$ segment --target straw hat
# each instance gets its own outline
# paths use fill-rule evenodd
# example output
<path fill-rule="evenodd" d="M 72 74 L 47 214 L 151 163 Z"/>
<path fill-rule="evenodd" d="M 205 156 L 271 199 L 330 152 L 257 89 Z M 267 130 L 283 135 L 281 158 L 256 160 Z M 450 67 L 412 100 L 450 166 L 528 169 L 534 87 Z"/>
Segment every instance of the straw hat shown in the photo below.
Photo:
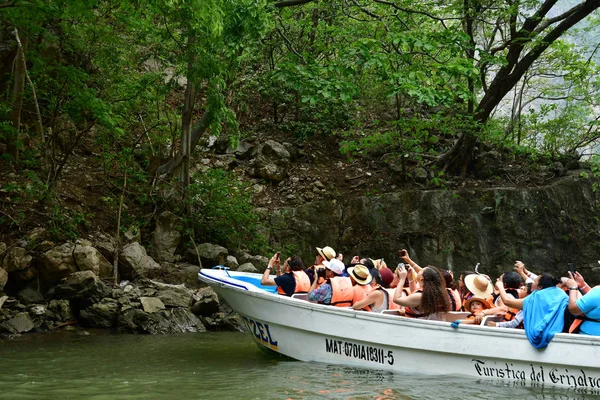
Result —
<path fill-rule="evenodd" d="M 373 277 L 369 271 L 367 267 L 361 264 L 356 264 L 356 265 L 347 269 L 349 275 L 360 285 L 367 285 L 371 283 L 373 279 Z"/>
<path fill-rule="evenodd" d="M 475 297 L 486 298 L 490 296 L 493 291 L 493 287 L 490 281 L 482 275 L 476 274 L 471 274 L 464 277 L 464 283 L 467 288 Z"/>
<path fill-rule="evenodd" d="M 323 265 L 330 270 L 338 275 L 342 275 L 344 271 L 345 267 L 345 265 L 341 261 L 334 258 L 335 259 L 333 259 L 329 261 L 323 261 Z"/>
<path fill-rule="evenodd" d="M 469 312 L 470 312 L 470 308 L 471 304 L 473 301 L 477 301 L 481 303 L 484 310 L 492 308 L 492 306 L 489 301 L 486 300 L 482 298 L 473 296 L 464 302 L 464 309 Z"/>
<path fill-rule="evenodd" d="M 317 247 L 316 249 L 319 255 L 328 261 L 333 259 L 336 257 L 336 253 L 334 249 L 328 246 L 327 246 L 323 248 L 321 248 Z"/>

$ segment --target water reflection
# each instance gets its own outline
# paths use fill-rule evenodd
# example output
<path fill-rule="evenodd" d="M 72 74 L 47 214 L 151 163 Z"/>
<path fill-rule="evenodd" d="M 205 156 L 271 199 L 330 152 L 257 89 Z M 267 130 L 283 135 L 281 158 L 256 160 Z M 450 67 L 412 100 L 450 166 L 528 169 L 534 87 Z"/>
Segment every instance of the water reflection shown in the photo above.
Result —
<path fill-rule="evenodd" d="M 499 381 L 474 381 L 460 377 L 413 375 L 313 363 L 296 362 L 268 356 L 258 350 L 249 335 L 240 333 L 219 333 L 160 336 L 115 335 L 104 332 L 92 332 L 88 335 L 70 332 L 41 335 L 27 335 L 11 341 L 0 342 L 0 392 L 3 399 L 193 399 L 291 399 L 295 400 L 316 399 L 461 399 L 581 399 L 596 398 L 594 394 L 551 388 L 533 387 Z"/>

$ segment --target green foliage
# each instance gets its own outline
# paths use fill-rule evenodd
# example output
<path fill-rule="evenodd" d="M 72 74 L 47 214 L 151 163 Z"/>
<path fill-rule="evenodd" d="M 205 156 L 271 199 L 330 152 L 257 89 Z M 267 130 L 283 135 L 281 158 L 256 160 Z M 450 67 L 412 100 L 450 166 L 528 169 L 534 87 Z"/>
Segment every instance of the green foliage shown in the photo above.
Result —
<path fill-rule="evenodd" d="M 48 232 L 51 238 L 56 241 L 65 240 L 76 240 L 80 235 L 81 231 L 90 226 L 90 224 L 94 217 L 93 213 L 89 213 L 73 210 L 69 210 L 63 207 L 59 202 L 55 202 L 51 210 L 47 222 Z"/>
<path fill-rule="evenodd" d="M 233 173 L 219 169 L 210 169 L 205 172 L 193 177 L 193 182 L 190 186 L 190 205 L 193 212 L 185 218 L 186 233 L 197 242 L 209 242 L 219 244 L 229 248 L 246 248 L 256 253 L 263 253 L 266 249 L 266 241 L 260 233 L 261 229 L 259 218 L 254 211 L 249 199 L 249 187 L 241 182 Z"/>

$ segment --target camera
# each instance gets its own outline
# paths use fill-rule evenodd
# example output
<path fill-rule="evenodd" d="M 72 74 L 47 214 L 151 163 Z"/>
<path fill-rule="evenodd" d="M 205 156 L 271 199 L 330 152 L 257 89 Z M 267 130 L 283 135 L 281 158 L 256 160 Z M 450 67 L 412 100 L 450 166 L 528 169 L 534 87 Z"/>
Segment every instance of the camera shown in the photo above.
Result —
<path fill-rule="evenodd" d="M 318 268 L 317 267 L 316 272 L 317 277 L 322 278 L 320 277 L 325 278 L 326 276 L 326 269 L 324 268 Z"/>

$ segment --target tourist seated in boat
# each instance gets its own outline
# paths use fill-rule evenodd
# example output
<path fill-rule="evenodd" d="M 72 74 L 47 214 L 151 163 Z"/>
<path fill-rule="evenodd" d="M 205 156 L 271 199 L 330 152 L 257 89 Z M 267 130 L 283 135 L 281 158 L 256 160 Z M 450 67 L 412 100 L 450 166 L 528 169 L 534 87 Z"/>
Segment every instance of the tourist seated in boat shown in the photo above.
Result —
<path fill-rule="evenodd" d="M 315 278 L 315 272 L 316 270 L 325 268 L 322 261 L 329 261 L 335 258 L 337 254 L 334 249 L 329 246 L 326 246 L 322 248 L 316 246 L 317 253 L 314 264 L 306 269 L 305 272 L 309 277 L 311 284 Z M 325 279 L 323 277 L 317 281 L 319 285 L 323 283 Z"/>
<path fill-rule="evenodd" d="M 581 275 L 577 272 L 573 273 L 569 272 L 570 277 L 567 281 L 567 285 L 569 292 L 569 296 L 568 311 L 577 317 L 569 329 L 569 333 L 579 333 L 583 335 L 589 335 L 600 336 L 600 285 L 590 289 L 589 285 L 586 284 Z M 580 290 L 586 294 L 581 294 Z"/>
<path fill-rule="evenodd" d="M 361 264 L 357 264 L 347 269 L 348 274 L 352 282 L 353 288 L 353 297 L 352 304 L 358 303 L 366 297 L 373 289 L 371 285 L 374 279 L 367 267 Z"/>
<path fill-rule="evenodd" d="M 323 261 L 324 268 L 316 269 L 316 278 L 323 278 L 324 282 L 318 287 L 319 279 L 315 279 L 311 284 L 308 295 L 308 300 L 315 302 L 342 307 L 348 307 L 352 305 L 353 293 L 351 278 L 342 276 L 344 269 L 344 264 L 335 258 L 329 261 Z"/>
<path fill-rule="evenodd" d="M 407 296 L 404 293 L 402 289 L 407 278 L 408 272 L 404 266 L 399 266 L 396 271 L 399 279 L 399 283 L 394 293 L 394 302 L 399 305 L 405 307 L 405 316 L 415 318 L 438 320 L 445 321 L 445 312 L 450 310 L 450 303 L 442 273 L 436 267 L 428 266 L 419 271 L 416 278 L 421 288 Z"/>
<path fill-rule="evenodd" d="M 486 325 L 490 326 L 502 328 L 517 329 L 524 329 L 523 319 L 524 321 L 524 315 L 523 310 L 519 310 L 513 318 L 507 321 L 505 317 L 504 320 L 499 322 L 493 321 L 488 321 Z M 532 291 L 532 287 L 533 283 L 527 283 L 521 286 L 518 291 L 518 298 L 522 299 L 529 295 Z M 507 308 L 508 312 L 508 307 L 504 306 Z M 510 310 L 515 310 L 514 308 Z"/>
<path fill-rule="evenodd" d="M 389 268 L 386 267 L 379 270 L 379 274 L 382 280 L 374 286 L 373 290 L 368 293 L 364 298 L 357 302 L 354 302 L 352 306 L 354 310 L 361 310 L 375 312 L 381 312 L 390 309 L 399 309 L 399 306 L 393 302 L 393 291 L 389 292 L 389 286 L 394 279 L 394 275 Z"/>
<path fill-rule="evenodd" d="M 286 259 L 282 268 L 280 264 L 279 255 L 281 253 L 276 253 L 269 261 L 268 265 L 261 279 L 261 285 L 268 286 L 277 286 L 277 292 L 282 295 L 292 296 L 295 293 L 307 293 L 310 287 L 310 281 L 308 276 L 304 271 L 304 264 L 299 256 L 294 255 Z M 276 269 L 276 277 L 270 276 L 272 269 Z"/>
<path fill-rule="evenodd" d="M 560 281 L 550 274 L 544 273 L 537 278 L 532 286 L 532 293 L 528 296 L 522 299 L 513 299 L 508 296 L 504 288 L 502 281 L 498 279 L 496 286 L 505 305 L 512 308 L 523 310 L 525 332 L 531 344 L 536 348 L 541 348 L 546 347 L 555 334 L 563 331 L 565 320 L 565 311 L 568 305 L 569 301 L 568 297 L 562 289 L 556 285 L 561 285 Z"/>
<path fill-rule="evenodd" d="M 522 298 L 518 290 L 522 287 L 523 281 L 518 273 L 514 271 L 509 271 L 502 274 L 500 278 L 508 297 L 515 299 Z M 486 312 L 488 314 L 495 315 L 503 317 L 503 322 L 507 322 L 512 321 L 520 310 L 508 307 L 504 304 L 498 292 L 494 299 L 494 307 Z"/>
<path fill-rule="evenodd" d="M 494 288 L 492 284 L 487 277 L 481 274 L 475 273 L 466 275 L 463 280 L 465 288 L 465 295 L 463 298 L 462 310 L 468 311 L 465 307 L 466 301 L 471 297 L 477 297 L 484 298 L 490 302 L 494 301 L 492 295 Z"/>
<path fill-rule="evenodd" d="M 462 303 L 460 295 L 454 283 L 454 279 L 452 271 L 443 269 L 442 273 L 444 277 L 446 286 L 446 290 L 447 290 L 450 302 L 450 311 L 460 311 L 462 307 Z"/>
<path fill-rule="evenodd" d="M 461 311 L 465 311 L 463 307 L 464 302 L 469 298 L 473 296 L 473 295 L 467 288 L 464 283 L 464 278 L 469 275 L 476 274 L 474 271 L 464 271 L 459 274 L 459 277 L 457 283 L 457 289 L 461 297 Z"/>
<path fill-rule="evenodd" d="M 470 314 L 464 319 L 460 319 L 453 322 L 452 325 L 454 327 L 458 327 L 458 324 L 481 324 L 477 320 L 476 316 L 492 308 L 492 304 L 487 300 L 483 298 L 473 296 L 465 302 L 465 307 Z"/>

